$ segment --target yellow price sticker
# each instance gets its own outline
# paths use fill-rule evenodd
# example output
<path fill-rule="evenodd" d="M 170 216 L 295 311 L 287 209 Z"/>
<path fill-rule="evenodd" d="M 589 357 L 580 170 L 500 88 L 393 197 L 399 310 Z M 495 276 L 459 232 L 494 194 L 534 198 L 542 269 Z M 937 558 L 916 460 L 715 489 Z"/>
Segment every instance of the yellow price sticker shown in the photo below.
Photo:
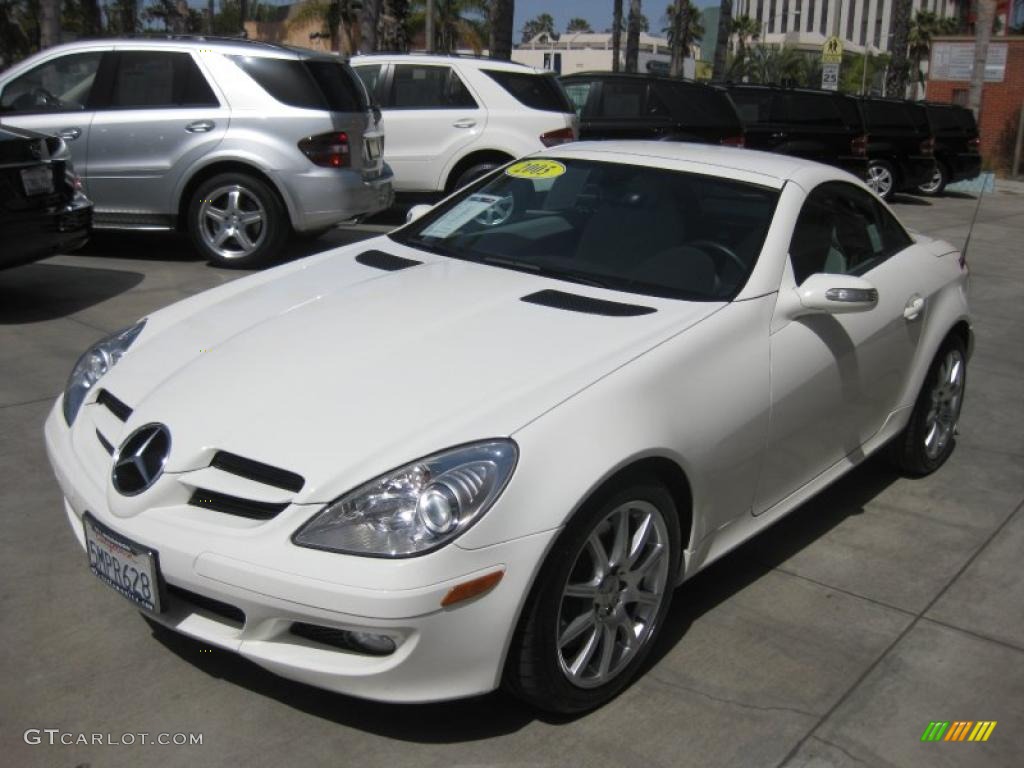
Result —
<path fill-rule="evenodd" d="M 533 179 L 550 179 L 563 175 L 566 171 L 566 167 L 561 162 L 543 159 L 532 159 L 517 162 L 506 169 L 506 174 L 514 178 Z"/>

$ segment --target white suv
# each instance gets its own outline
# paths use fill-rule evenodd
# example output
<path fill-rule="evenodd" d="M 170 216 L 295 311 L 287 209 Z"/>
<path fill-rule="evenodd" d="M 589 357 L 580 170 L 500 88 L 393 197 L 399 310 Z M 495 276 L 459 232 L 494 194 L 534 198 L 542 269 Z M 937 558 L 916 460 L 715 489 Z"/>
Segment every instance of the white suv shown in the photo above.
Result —
<path fill-rule="evenodd" d="M 377 54 L 353 57 L 350 62 L 383 112 L 383 125 L 387 138 L 383 157 L 393 170 L 395 191 L 409 193 L 451 192 L 510 160 L 556 144 L 575 140 L 578 135 L 578 117 L 554 75 L 523 65 L 487 59 L 423 54 Z"/>

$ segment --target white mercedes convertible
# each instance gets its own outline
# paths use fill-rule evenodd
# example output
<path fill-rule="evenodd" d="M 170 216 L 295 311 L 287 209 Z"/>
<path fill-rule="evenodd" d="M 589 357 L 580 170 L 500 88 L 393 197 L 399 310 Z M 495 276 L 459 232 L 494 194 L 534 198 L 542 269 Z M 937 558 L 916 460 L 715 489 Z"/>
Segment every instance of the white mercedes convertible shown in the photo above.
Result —
<path fill-rule="evenodd" d="M 506 165 L 391 233 L 228 283 L 159 311 L 94 345 L 78 362 L 45 427 L 47 447 L 87 569 L 162 625 L 241 655 L 282 676 L 361 697 L 405 703 L 465 697 L 505 687 L 542 709 L 574 713 L 605 703 L 635 677 L 662 626 L 674 588 L 881 449 L 909 476 L 940 468 L 953 449 L 972 340 L 965 259 L 951 244 L 909 232 L 866 186 L 834 168 L 783 156 L 685 143 L 570 144 Z"/>

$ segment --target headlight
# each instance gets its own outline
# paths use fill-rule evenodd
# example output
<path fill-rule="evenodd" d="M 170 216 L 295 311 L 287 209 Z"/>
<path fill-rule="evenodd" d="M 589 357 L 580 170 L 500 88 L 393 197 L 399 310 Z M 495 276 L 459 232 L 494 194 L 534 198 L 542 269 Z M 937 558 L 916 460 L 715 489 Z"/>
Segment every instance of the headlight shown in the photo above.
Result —
<path fill-rule="evenodd" d="M 508 439 L 497 439 L 464 446 L 435 454 L 392 471 L 348 493 L 330 504 L 295 533 L 292 539 L 296 545 L 350 554 L 381 557 L 406 557 L 426 553 L 451 541 L 472 525 L 488 510 L 504 489 L 515 467 L 518 455 L 516 444 Z"/>
<path fill-rule="evenodd" d="M 72 425 L 89 390 L 105 373 L 117 363 L 145 326 L 145 319 L 131 327 L 117 332 L 96 343 L 79 358 L 68 379 L 64 393 L 63 410 L 66 423 Z"/>

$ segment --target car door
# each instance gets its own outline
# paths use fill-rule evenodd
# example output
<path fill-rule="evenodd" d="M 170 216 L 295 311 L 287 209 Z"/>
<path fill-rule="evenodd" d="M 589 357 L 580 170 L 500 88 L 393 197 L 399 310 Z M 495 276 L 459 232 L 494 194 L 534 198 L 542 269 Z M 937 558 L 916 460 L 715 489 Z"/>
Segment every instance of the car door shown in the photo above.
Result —
<path fill-rule="evenodd" d="M 772 410 L 766 454 L 755 502 L 755 513 L 766 510 L 848 455 L 855 454 L 901 404 L 916 351 L 930 295 L 940 287 L 937 278 L 931 278 L 935 257 L 926 246 L 915 243 L 884 206 L 868 192 L 846 182 L 827 182 L 815 188 L 805 201 L 792 236 L 788 268 L 784 275 L 770 337 L 771 358 Z M 806 314 L 792 318 L 789 299 L 800 284 L 814 273 L 857 275 L 865 279 L 878 291 L 877 303 L 869 310 L 846 314 Z"/>
<path fill-rule="evenodd" d="M 98 48 L 56 56 L 4 83 L 0 92 L 0 117 L 6 124 L 51 135 L 57 135 L 66 140 L 78 173 L 85 179 L 88 169 L 88 139 L 94 116 L 94 87 L 104 58 L 113 56 Z M 86 194 L 93 194 L 86 183 Z"/>
<path fill-rule="evenodd" d="M 384 158 L 394 170 L 396 191 L 410 192 L 435 191 L 443 187 L 442 172 L 448 160 L 461 153 L 478 139 L 486 125 L 487 113 L 450 65 L 415 63 L 394 63 L 385 89 L 386 97 L 382 105 L 385 140 Z"/>
<path fill-rule="evenodd" d="M 176 203 L 172 198 L 181 174 L 220 143 L 228 126 L 230 112 L 221 102 L 190 52 L 123 47 L 117 50 L 107 93 L 99 96 L 88 143 L 89 161 L 88 184 L 95 203 L 99 224 L 116 216 L 116 224 L 131 226 L 170 224 L 169 216 L 176 212 Z"/>

